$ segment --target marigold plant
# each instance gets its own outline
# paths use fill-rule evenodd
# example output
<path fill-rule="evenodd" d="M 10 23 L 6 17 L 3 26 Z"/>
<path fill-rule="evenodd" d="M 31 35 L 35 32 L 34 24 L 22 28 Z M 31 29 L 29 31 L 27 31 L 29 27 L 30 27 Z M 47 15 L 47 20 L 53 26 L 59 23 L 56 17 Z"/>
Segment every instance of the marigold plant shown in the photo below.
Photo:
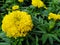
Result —
<path fill-rule="evenodd" d="M 0 45 L 60 45 L 60 0 L 0 0 Z"/>

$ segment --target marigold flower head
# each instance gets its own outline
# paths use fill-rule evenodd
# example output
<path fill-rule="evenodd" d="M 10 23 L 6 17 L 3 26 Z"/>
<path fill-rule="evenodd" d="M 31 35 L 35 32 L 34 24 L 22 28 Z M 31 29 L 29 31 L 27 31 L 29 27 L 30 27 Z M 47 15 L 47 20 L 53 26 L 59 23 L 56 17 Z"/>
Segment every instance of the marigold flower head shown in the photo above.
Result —
<path fill-rule="evenodd" d="M 60 14 L 57 14 L 57 17 L 60 21 Z"/>
<path fill-rule="evenodd" d="M 2 25 L 2 29 L 6 34 L 8 37 L 13 37 L 14 38 L 18 37 L 22 37 L 26 36 L 28 32 L 32 30 L 33 26 L 32 20 L 30 15 L 26 12 L 15 10 L 17 11 L 14 11 L 8 14 L 3 18 Z"/>
<path fill-rule="evenodd" d="M 45 7 L 45 4 L 40 0 L 32 0 L 32 5 L 39 8 L 44 7 Z"/>
<path fill-rule="evenodd" d="M 18 0 L 18 2 L 24 2 L 24 0 Z"/>
<path fill-rule="evenodd" d="M 13 7 L 12 5 L 12 10 L 20 9 L 19 8 L 19 6 L 18 5 L 14 5 Z"/>
<path fill-rule="evenodd" d="M 49 21 L 50 19 L 54 19 L 55 20 L 60 19 L 60 15 L 54 14 L 55 13 L 50 13 L 48 17 Z"/>

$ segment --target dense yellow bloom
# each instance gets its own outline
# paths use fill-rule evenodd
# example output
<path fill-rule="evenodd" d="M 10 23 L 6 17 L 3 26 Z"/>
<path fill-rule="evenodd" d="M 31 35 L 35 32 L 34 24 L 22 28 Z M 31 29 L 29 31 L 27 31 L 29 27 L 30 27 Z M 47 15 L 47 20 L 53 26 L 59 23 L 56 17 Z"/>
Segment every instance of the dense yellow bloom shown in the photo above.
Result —
<path fill-rule="evenodd" d="M 48 19 L 54 19 L 55 20 L 60 19 L 60 15 L 54 14 L 55 13 L 50 13 L 48 17 Z"/>
<path fill-rule="evenodd" d="M 20 2 L 24 2 L 24 0 L 17 0 Z"/>
<path fill-rule="evenodd" d="M 60 14 L 57 14 L 57 17 L 60 21 Z"/>
<path fill-rule="evenodd" d="M 30 15 L 26 12 L 15 10 L 17 11 L 14 11 L 5 16 L 2 22 L 2 30 L 6 33 L 8 37 L 12 37 L 16 38 L 17 37 L 22 37 L 26 36 L 27 33 L 32 30 L 33 26 L 32 20 Z"/>
<path fill-rule="evenodd" d="M 56 14 L 52 13 L 50 13 L 48 17 L 48 19 L 53 19 L 51 18 L 56 19 Z"/>
<path fill-rule="evenodd" d="M 39 8 L 41 7 L 45 7 L 46 8 L 44 3 L 40 0 L 32 0 L 32 5 Z"/>
<path fill-rule="evenodd" d="M 13 7 L 12 5 L 12 10 L 20 9 L 19 8 L 19 6 L 18 5 L 14 5 Z"/>

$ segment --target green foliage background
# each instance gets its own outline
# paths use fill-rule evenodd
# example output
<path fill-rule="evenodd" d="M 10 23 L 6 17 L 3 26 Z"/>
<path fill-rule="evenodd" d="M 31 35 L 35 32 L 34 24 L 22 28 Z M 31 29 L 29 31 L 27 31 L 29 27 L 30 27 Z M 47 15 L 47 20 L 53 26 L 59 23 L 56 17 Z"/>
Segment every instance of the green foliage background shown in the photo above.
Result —
<path fill-rule="evenodd" d="M 33 7 L 31 4 L 31 0 L 26 0 L 22 3 L 20 3 L 16 0 L 4 0 L 3 4 L 2 2 L 1 4 L 2 4 L 0 8 L 0 45 L 60 45 L 60 20 L 59 20 L 55 22 L 52 20 L 48 20 L 48 15 L 51 11 L 52 12 L 56 14 L 60 14 L 60 0 L 42 0 L 45 4 L 48 9 L 40 8 L 38 9 L 37 7 Z M 1 28 L 2 22 L 3 17 L 4 19 L 5 14 L 10 13 L 8 12 L 13 10 L 8 10 L 6 9 L 9 8 L 11 9 L 12 6 L 16 4 L 20 6 L 20 10 L 23 11 L 25 11 L 29 13 L 30 14 L 31 14 L 34 26 L 34 27 L 30 33 L 29 31 L 29 34 L 25 37 L 20 37 L 16 39 L 12 38 L 5 37 L 7 36 L 5 35 Z"/>

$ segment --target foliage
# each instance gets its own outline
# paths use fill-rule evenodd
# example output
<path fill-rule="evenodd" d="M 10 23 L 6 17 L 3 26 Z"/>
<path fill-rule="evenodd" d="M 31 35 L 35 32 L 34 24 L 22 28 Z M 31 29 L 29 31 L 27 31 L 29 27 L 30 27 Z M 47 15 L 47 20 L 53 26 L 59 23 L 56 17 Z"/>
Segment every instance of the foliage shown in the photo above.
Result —
<path fill-rule="evenodd" d="M 0 8 L 0 45 L 60 45 L 60 20 L 58 20 L 54 21 L 53 19 L 49 20 L 48 19 L 49 12 L 50 14 L 51 12 L 56 14 L 60 14 L 60 0 L 42 0 L 46 6 L 48 8 L 46 9 L 42 7 L 43 8 L 38 8 L 31 5 L 31 0 L 23 0 L 25 1 L 21 3 L 16 0 L 6 0 L 2 3 L 0 4 L 2 4 Z M 14 5 L 19 5 L 20 6 L 19 10 L 24 11 L 30 14 L 32 18 L 34 26 L 31 32 L 28 33 L 26 37 L 19 37 L 16 39 L 12 38 L 8 38 L 2 30 L 1 26 L 2 24 L 2 19 L 4 18 L 5 14 L 7 14 L 11 12 L 12 10 L 13 12 L 12 7 Z"/>

